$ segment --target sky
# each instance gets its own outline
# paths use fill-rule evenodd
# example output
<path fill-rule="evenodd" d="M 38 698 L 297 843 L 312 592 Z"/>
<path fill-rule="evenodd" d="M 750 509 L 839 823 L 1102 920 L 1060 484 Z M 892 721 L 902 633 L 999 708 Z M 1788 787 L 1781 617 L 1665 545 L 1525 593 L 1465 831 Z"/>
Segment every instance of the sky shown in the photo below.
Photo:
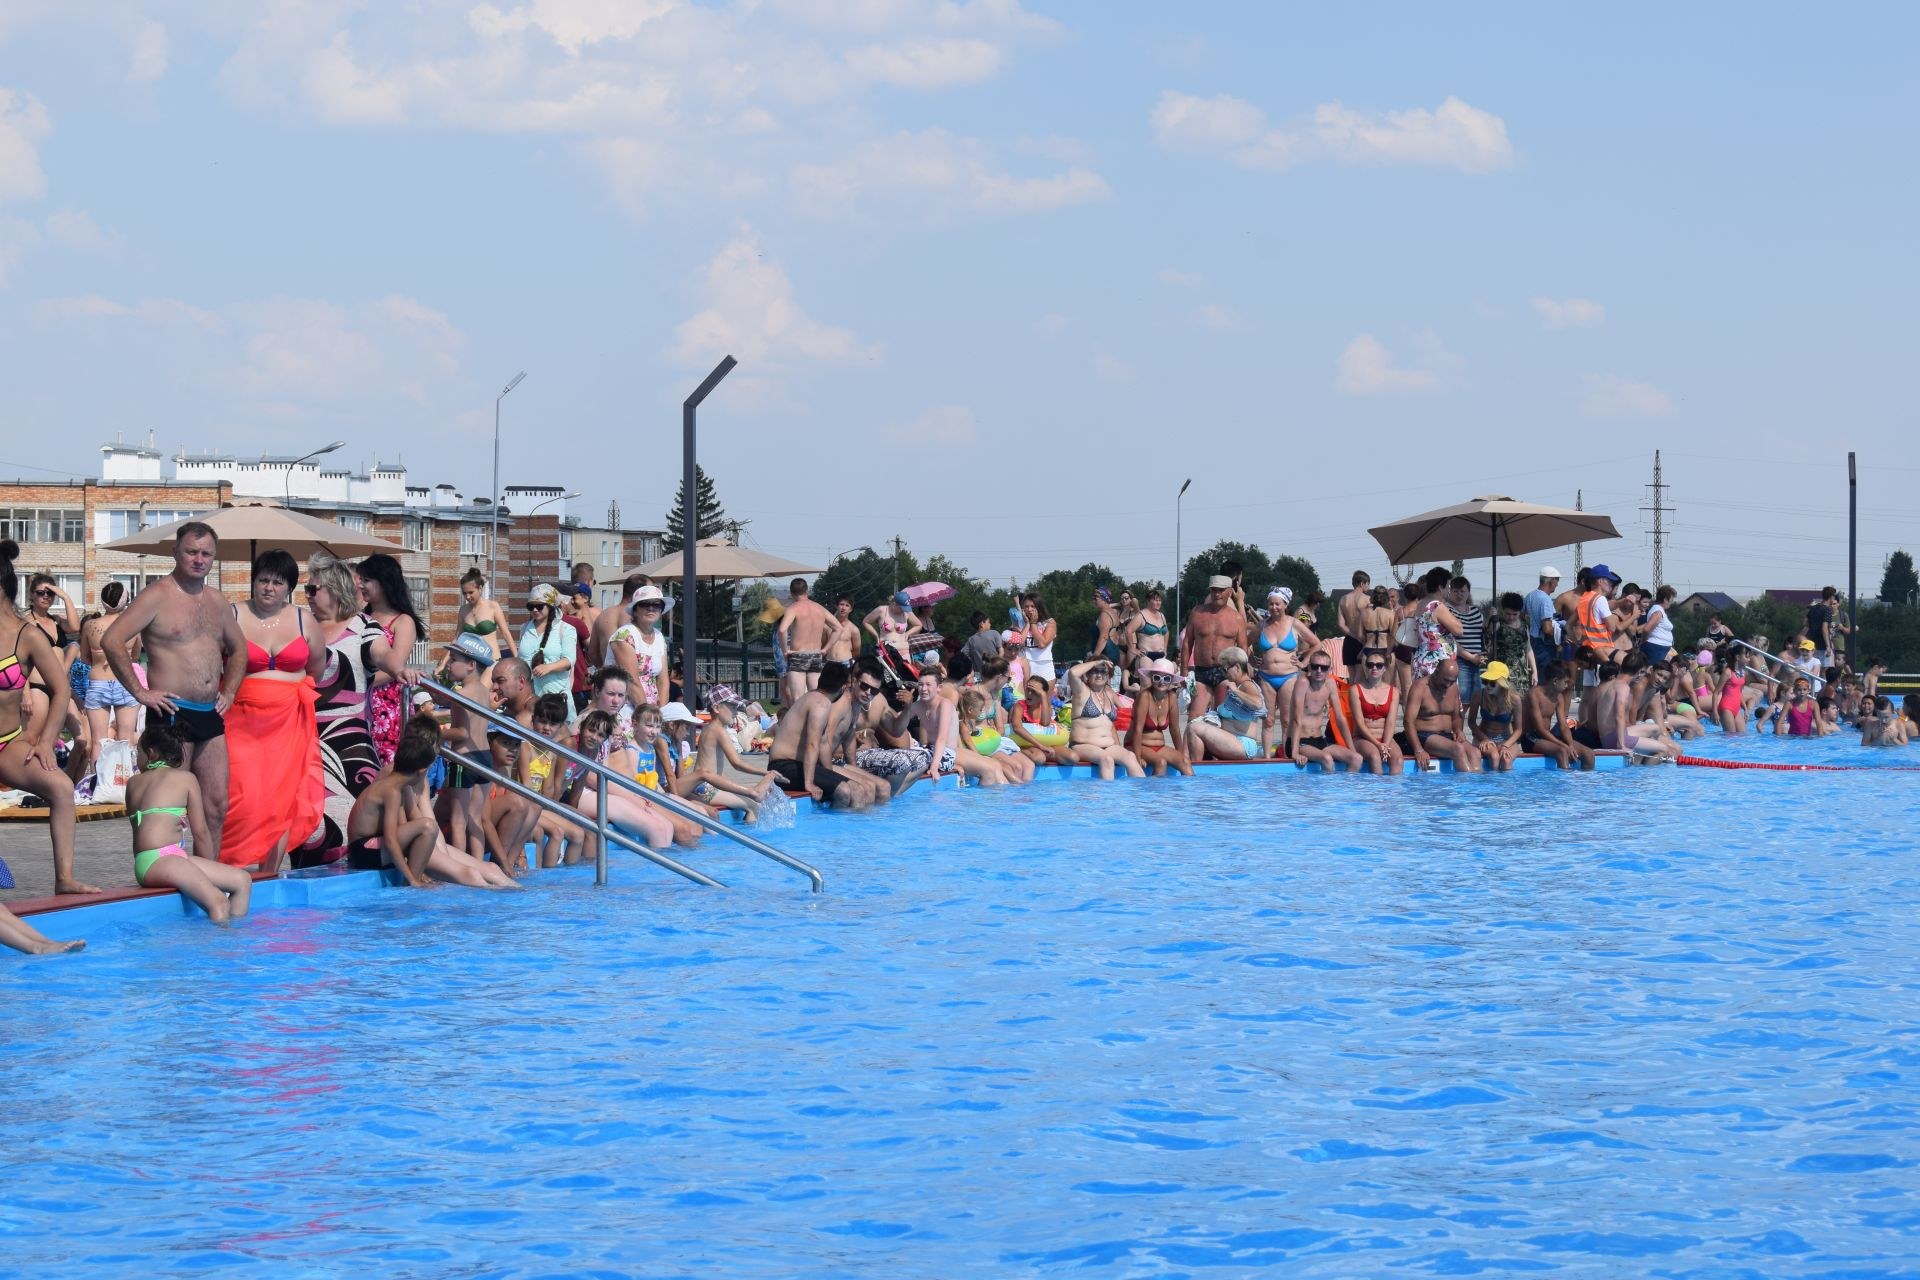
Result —
<path fill-rule="evenodd" d="M 1666 577 L 1683 592 L 1846 584 L 1848 450 L 1858 450 L 1862 594 L 1873 592 L 1887 551 L 1920 545 L 1913 433 L 1920 12 L 1909 6 L 1627 5 L 1600 11 L 983 0 L 414 0 L 406 5 L 345 0 L 0 0 L 0 338 L 7 352 L 0 476 L 97 475 L 101 442 L 154 432 L 163 449 L 296 453 L 345 438 L 336 462 L 404 461 L 414 482 L 489 492 L 495 396 L 517 370 L 528 374 L 502 405 L 502 481 L 579 489 L 575 514 L 657 527 L 681 475 L 679 403 L 724 353 L 741 363 L 701 410 L 701 458 L 748 544 L 808 562 L 897 536 L 999 582 L 1098 561 L 1129 577 L 1171 578 L 1177 522 L 1187 555 L 1225 537 L 1308 558 L 1330 584 L 1388 567 L 1365 528 L 1487 493 L 1608 512 L 1623 535 L 1586 553 L 1650 582 L 1652 456 L 1661 450 L 1667 490 Z M 1503 564 L 1503 587 L 1548 561 L 1573 569 L 1571 549 Z"/>

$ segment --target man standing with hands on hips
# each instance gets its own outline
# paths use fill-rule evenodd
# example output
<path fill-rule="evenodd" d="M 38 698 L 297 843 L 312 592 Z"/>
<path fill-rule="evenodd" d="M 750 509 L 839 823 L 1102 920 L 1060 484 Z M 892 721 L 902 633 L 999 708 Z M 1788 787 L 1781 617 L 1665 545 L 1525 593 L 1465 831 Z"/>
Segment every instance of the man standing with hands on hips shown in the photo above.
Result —
<path fill-rule="evenodd" d="M 216 531 L 201 521 L 185 521 L 176 529 L 173 572 L 143 590 L 109 628 L 101 646 L 116 679 L 152 714 L 166 717 L 181 738 L 185 765 L 199 780 L 210 849 L 194 848 L 195 855 L 216 860 L 229 796 L 224 718 L 246 674 L 246 644 L 235 611 L 217 590 L 208 589 L 205 580 L 218 555 Z M 136 638 L 147 653 L 147 685 L 139 682 L 130 657 Z"/>

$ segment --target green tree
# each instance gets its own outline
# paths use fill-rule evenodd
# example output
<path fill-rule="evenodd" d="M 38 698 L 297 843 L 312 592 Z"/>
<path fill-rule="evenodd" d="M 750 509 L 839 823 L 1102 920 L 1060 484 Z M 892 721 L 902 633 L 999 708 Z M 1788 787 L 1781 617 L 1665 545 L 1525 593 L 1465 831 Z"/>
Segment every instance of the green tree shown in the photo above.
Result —
<path fill-rule="evenodd" d="M 731 599 L 735 584 L 731 579 L 698 582 L 696 589 L 696 617 L 700 636 L 710 638 L 724 634 L 729 637 L 733 634 Z M 696 537 L 702 539 L 717 537 L 732 531 L 734 527 L 728 519 L 711 478 L 696 464 L 694 506 Z M 686 496 L 684 480 L 678 487 L 672 508 L 667 515 L 662 545 L 667 554 L 682 551 Z"/>
<path fill-rule="evenodd" d="M 1224 540 L 1188 559 L 1181 572 L 1179 609 L 1189 612 L 1205 600 L 1208 579 L 1229 562 L 1236 562 L 1243 567 L 1243 583 L 1250 596 L 1263 596 L 1266 589 L 1272 585 L 1273 562 L 1261 549 L 1253 545 Z M 1176 635 L 1185 621 L 1183 617 L 1172 620 Z M 1176 603 L 1171 598 L 1166 601 L 1167 609 L 1172 610 Z M 1264 607 L 1264 600 L 1254 600 L 1255 607 Z"/>
<path fill-rule="evenodd" d="M 774 624 L 761 621 L 758 615 L 768 601 L 776 598 L 778 594 L 767 580 L 755 580 L 747 583 L 740 592 L 740 612 L 744 620 L 744 635 L 748 641 L 764 640 L 771 634 Z"/>
<path fill-rule="evenodd" d="M 831 610 L 837 597 L 843 593 L 852 600 L 856 620 L 890 597 L 895 579 L 896 561 L 891 548 L 883 553 L 864 546 L 835 556 L 827 569 L 813 584 L 812 596 L 823 607 Z M 922 580 L 918 563 L 910 550 L 903 549 L 898 560 L 899 583 L 905 586 Z"/>
<path fill-rule="evenodd" d="M 1906 550 L 1895 550 L 1888 558 L 1885 565 L 1882 582 L 1877 599 L 1883 603 L 1893 605 L 1910 605 L 1920 601 L 1920 574 L 1916 574 L 1913 558 Z"/>
<path fill-rule="evenodd" d="M 696 537 L 701 539 L 716 537 L 729 532 L 731 526 L 712 480 L 697 463 L 695 473 L 695 511 Z M 686 495 L 684 479 L 677 488 L 673 505 L 666 517 L 662 547 L 669 554 L 682 550 Z"/>
<path fill-rule="evenodd" d="M 1087 655 L 1099 609 L 1093 593 L 1097 587 L 1105 587 L 1116 597 L 1128 584 L 1105 565 L 1089 563 L 1072 570 L 1054 570 L 1040 575 L 1022 588 L 1022 594 L 1037 593 L 1045 602 L 1056 623 L 1055 656 L 1057 660 L 1076 661 Z"/>
<path fill-rule="evenodd" d="M 1009 588 L 996 588 L 987 580 L 973 577 L 966 569 L 937 554 L 928 559 L 922 568 L 922 580 L 943 582 L 955 589 L 955 596 L 935 606 L 934 621 L 941 633 L 963 640 L 972 633 L 971 618 L 975 612 L 985 612 L 995 629 L 1004 629 L 1008 620 L 1008 609 L 1012 598 Z"/>

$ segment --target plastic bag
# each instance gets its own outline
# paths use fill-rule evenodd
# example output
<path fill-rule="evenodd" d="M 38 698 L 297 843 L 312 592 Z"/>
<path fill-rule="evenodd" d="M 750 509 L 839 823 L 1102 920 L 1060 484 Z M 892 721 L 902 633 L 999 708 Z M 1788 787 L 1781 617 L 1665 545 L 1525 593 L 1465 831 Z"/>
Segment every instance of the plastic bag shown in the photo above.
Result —
<path fill-rule="evenodd" d="M 114 738 L 103 743 L 95 768 L 95 782 L 91 802 L 98 804 L 117 804 L 124 803 L 127 784 L 136 772 L 135 751 L 132 743 Z"/>

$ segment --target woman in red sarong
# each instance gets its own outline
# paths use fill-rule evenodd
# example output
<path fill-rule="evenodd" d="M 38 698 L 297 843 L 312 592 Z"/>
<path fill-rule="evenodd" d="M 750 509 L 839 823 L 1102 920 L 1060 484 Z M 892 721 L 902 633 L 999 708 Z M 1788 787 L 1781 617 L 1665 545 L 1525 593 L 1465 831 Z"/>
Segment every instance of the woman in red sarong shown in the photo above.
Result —
<path fill-rule="evenodd" d="M 325 788 L 315 716 L 316 680 L 327 654 L 305 609 L 291 604 L 299 577 L 298 563 L 285 551 L 269 550 L 254 560 L 249 601 L 233 607 L 247 646 L 246 676 L 225 719 L 229 761 L 229 805 L 222 830 L 220 860 L 231 865 L 275 871 L 287 848 L 303 844 L 321 824 Z"/>

